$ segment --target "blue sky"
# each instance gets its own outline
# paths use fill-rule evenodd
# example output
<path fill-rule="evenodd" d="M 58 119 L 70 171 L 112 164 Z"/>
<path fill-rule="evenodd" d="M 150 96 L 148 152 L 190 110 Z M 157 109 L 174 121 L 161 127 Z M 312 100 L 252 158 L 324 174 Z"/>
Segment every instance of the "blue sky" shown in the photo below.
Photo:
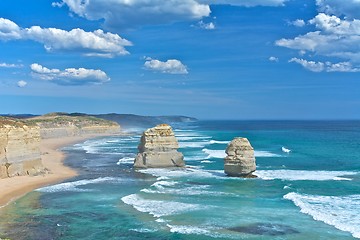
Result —
<path fill-rule="evenodd" d="M 251 0 L 88 0 L 1 0 L 0 5 L 0 110 L 3 114 L 29 113 L 38 114 L 56 111 L 98 113 L 116 112 L 149 115 L 187 115 L 205 119 L 360 119 L 360 2 L 356 0 Z"/>

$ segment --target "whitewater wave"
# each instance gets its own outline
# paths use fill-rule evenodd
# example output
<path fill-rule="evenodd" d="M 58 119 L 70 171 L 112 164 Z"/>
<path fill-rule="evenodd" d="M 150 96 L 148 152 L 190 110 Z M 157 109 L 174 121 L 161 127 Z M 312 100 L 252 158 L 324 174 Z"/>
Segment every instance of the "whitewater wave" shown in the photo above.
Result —
<path fill-rule="evenodd" d="M 281 148 L 282 152 L 286 153 L 290 153 L 292 151 L 290 149 L 283 147 Z"/>
<path fill-rule="evenodd" d="M 90 179 L 86 179 L 73 182 L 67 182 L 54 185 L 36 189 L 36 191 L 49 193 L 60 192 L 70 191 L 77 192 L 81 192 L 88 191 L 90 190 L 84 189 L 80 189 L 76 187 L 92 184 L 106 182 L 112 182 L 121 180 L 119 178 L 105 177 L 100 177 L 102 178 Z"/>
<path fill-rule="evenodd" d="M 161 181 L 156 182 L 150 186 L 157 188 L 158 189 L 164 189 L 164 187 L 174 186 L 179 183 L 175 181 L 165 181 L 161 180 Z"/>
<path fill-rule="evenodd" d="M 141 189 L 140 191 L 142 192 L 154 194 L 169 194 L 173 195 L 190 196 L 213 196 L 211 197 L 220 196 L 235 196 L 235 194 L 216 191 L 216 192 L 207 189 L 211 186 L 207 185 L 206 185 L 201 186 L 186 187 L 178 188 L 170 188 L 156 189 L 156 190 L 148 188 L 149 189 Z"/>
<path fill-rule="evenodd" d="M 204 142 L 206 141 L 200 141 L 196 142 L 179 142 L 179 147 L 182 148 L 202 148 L 209 144 L 209 142 L 208 141 Z"/>
<path fill-rule="evenodd" d="M 126 164 L 133 164 L 134 162 L 134 158 L 136 157 L 124 157 L 120 159 L 119 159 L 117 163 L 117 165 Z"/>
<path fill-rule="evenodd" d="M 347 176 L 357 175 L 359 172 L 347 171 L 318 171 L 296 170 L 257 170 L 255 173 L 258 177 L 264 180 L 273 180 L 275 179 L 293 181 L 305 180 L 320 181 L 325 181 L 329 180 L 342 181 L 348 181 L 353 180 Z"/>
<path fill-rule="evenodd" d="M 225 150 L 213 150 L 205 148 L 201 150 L 209 156 L 205 157 L 208 159 L 209 158 L 225 158 L 226 156 Z"/>
<path fill-rule="evenodd" d="M 154 200 L 146 199 L 141 197 L 137 194 L 133 194 L 120 198 L 124 203 L 130 205 L 140 212 L 148 213 L 155 217 L 159 217 L 173 215 L 205 208 L 205 207 L 198 204 L 191 204 L 179 202 L 171 201 L 166 201 Z"/>
<path fill-rule="evenodd" d="M 202 160 L 201 163 L 214 163 L 214 161 L 204 160 Z"/>
<path fill-rule="evenodd" d="M 360 208 L 360 195 L 338 196 L 330 196 L 308 195 L 292 192 L 285 195 L 284 199 L 290 200 L 297 206 L 301 209 L 300 211 L 313 217 L 314 220 L 321 221 L 327 224 L 335 227 L 340 230 L 344 231 L 349 232 L 356 238 L 360 238 L 360 220 L 359 216 Z"/>
<path fill-rule="evenodd" d="M 255 150 L 254 153 L 255 157 L 281 157 L 281 155 L 273 153 L 267 151 L 263 151 Z"/>
<path fill-rule="evenodd" d="M 155 168 L 151 169 L 142 169 L 136 170 L 139 172 L 152 175 L 159 178 L 160 177 L 169 179 L 170 178 L 181 178 L 185 177 L 190 178 L 188 177 L 195 178 L 212 178 L 216 177 L 216 173 L 214 173 L 211 171 L 206 171 L 199 169 L 194 168 L 176 169 L 168 169 Z"/>
<path fill-rule="evenodd" d="M 208 155 L 207 158 L 225 158 L 226 156 L 225 150 L 213 150 L 205 148 L 201 150 Z M 280 155 L 266 151 L 262 151 L 256 150 L 254 152 L 255 157 L 281 157 Z"/>
<path fill-rule="evenodd" d="M 177 140 L 180 141 L 184 141 L 199 140 L 204 140 L 212 138 L 208 136 L 176 136 Z"/>
<path fill-rule="evenodd" d="M 205 235 L 211 235 L 211 233 L 210 231 L 203 228 L 192 226 L 174 225 L 167 224 L 167 228 L 168 226 L 170 230 L 170 232 L 175 233 L 188 234 Z"/>
<path fill-rule="evenodd" d="M 213 144 L 227 144 L 230 142 L 228 141 L 222 141 L 214 140 L 210 140 L 210 143 Z"/>

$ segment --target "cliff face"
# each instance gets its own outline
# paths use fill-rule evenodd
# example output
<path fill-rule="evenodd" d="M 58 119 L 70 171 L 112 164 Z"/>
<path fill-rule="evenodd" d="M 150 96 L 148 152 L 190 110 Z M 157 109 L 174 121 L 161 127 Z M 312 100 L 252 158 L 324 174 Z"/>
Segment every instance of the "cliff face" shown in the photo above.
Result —
<path fill-rule="evenodd" d="M 185 166 L 182 153 L 178 152 L 177 150 L 179 146 L 171 127 L 166 124 L 160 124 L 153 128 L 146 130 L 141 137 L 141 141 L 138 147 L 139 152 L 136 158 L 134 163 L 134 167 L 143 168 L 170 167 L 180 167 Z"/>
<path fill-rule="evenodd" d="M 23 122 L 5 118 L 0 118 L 0 178 L 12 177 L 22 175 L 34 175 L 44 170 L 41 160 L 39 147 L 40 139 L 40 134 L 39 127 L 25 124 Z"/>
<path fill-rule="evenodd" d="M 70 116 L 55 114 L 50 114 L 44 116 L 20 120 L 10 118 L 0 117 L 0 178 L 4 178 L 23 175 L 35 175 L 44 172 L 44 168 L 41 161 L 40 144 L 40 139 L 65 137 L 70 136 L 80 136 L 90 134 L 111 134 L 120 132 L 120 127 L 117 123 L 93 117 L 85 116 Z"/>
<path fill-rule="evenodd" d="M 93 117 L 87 116 L 72 116 L 64 115 L 51 114 L 33 118 L 26 120 L 40 127 L 40 134 L 42 139 L 55 138 L 61 137 L 76 136 L 80 136 L 90 134 L 109 134 L 116 133 L 120 132 L 120 127 L 117 123 Z"/>

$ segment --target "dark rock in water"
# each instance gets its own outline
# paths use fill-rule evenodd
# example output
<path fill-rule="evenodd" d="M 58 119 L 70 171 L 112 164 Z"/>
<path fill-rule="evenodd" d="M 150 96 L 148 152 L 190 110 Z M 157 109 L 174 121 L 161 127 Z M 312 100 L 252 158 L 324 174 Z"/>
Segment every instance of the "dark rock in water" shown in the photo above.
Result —
<path fill-rule="evenodd" d="M 281 224 L 261 223 L 257 223 L 253 224 L 250 224 L 250 225 L 228 228 L 228 230 L 239 232 L 256 235 L 280 236 L 282 235 L 300 233 L 297 230 L 289 226 Z"/>

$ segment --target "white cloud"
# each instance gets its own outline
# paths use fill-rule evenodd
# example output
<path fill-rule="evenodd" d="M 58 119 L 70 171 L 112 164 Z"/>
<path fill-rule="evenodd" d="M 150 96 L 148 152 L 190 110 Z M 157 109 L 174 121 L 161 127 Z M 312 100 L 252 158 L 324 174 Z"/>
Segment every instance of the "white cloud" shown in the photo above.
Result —
<path fill-rule="evenodd" d="M 104 19 L 106 27 L 112 29 L 127 28 L 136 26 L 167 23 L 172 22 L 188 20 L 199 20 L 210 15 L 210 4 L 228 4 L 236 6 L 244 6 L 248 7 L 259 6 L 283 6 L 287 0 L 150 0 L 118 0 L 114 1 L 94 0 L 62 0 L 51 5 L 60 7 L 64 5 L 67 5 L 71 12 L 90 20 L 97 20 Z"/>
<path fill-rule="evenodd" d="M 288 61 L 297 63 L 301 65 L 305 68 L 311 71 L 316 72 L 324 72 L 322 71 L 331 72 L 360 72 L 360 68 L 356 67 L 352 67 L 354 66 L 349 62 L 341 62 L 337 63 L 325 62 L 326 63 L 322 62 L 309 61 L 304 59 L 293 58 Z"/>
<path fill-rule="evenodd" d="M 45 49 L 50 52 L 60 50 L 80 52 L 87 56 L 109 57 L 113 57 L 121 55 L 125 55 L 129 53 L 125 48 L 132 45 L 132 43 L 116 34 L 107 32 L 107 33 L 100 29 L 92 32 L 87 32 L 79 28 L 68 31 L 55 28 L 42 28 L 38 26 L 33 26 L 29 28 L 21 28 L 13 22 L 7 19 L 0 18 L 0 39 L 5 40 L 16 40 L 14 39 L 32 40 L 44 44 Z"/>
<path fill-rule="evenodd" d="M 360 72 L 360 68 L 355 67 L 354 68 L 350 62 L 341 62 L 333 64 L 334 63 L 326 62 L 327 68 L 327 70 L 325 71 L 332 72 Z"/>
<path fill-rule="evenodd" d="M 280 61 L 279 60 L 277 57 L 271 56 L 270 58 L 269 56 L 269 61 L 276 62 Z"/>
<path fill-rule="evenodd" d="M 201 20 L 201 21 L 198 22 L 197 26 L 203 29 L 207 30 L 211 30 L 215 29 L 215 24 L 212 22 L 206 23 Z"/>
<path fill-rule="evenodd" d="M 341 0 L 316 0 L 316 4 L 318 7 L 319 12 L 323 12 L 327 14 L 333 14 L 337 16 L 344 16 L 344 15 L 348 18 L 360 18 L 360 1 L 358 0 L 345 0 L 347 1 Z"/>
<path fill-rule="evenodd" d="M 187 67 L 178 60 L 174 59 L 170 59 L 165 62 L 160 61 L 155 59 L 147 58 L 146 57 L 146 62 L 144 63 L 144 67 L 149 70 L 157 71 L 159 72 L 173 74 L 188 74 L 188 72 Z"/>
<path fill-rule="evenodd" d="M 360 33 L 360 20 L 355 19 L 351 21 L 342 20 L 339 18 L 335 16 L 330 16 L 323 13 L 319 13 L 317 16 L 309 21 L 310 24 L 313 24 L 319 29 L 325 33 L 331 34 L 346 35 L 359 35 Z"/>
<path fill-rule="evenodd" d="M 325 66 L 325 64 L 321 62 L 308 61 L 304 59 L 293 58 L 288 61 L 290 62 L 295 62 L 301 65 L 305 68 L 311 71 L 316 72 L 322 72 L 324 70 Z"/>
<path fill-rule="evenodd" d="M 17 24 L 10 20 L 2 18 L 0 18 L 0 39 L 3 40 L 8 41 L 6 40 L 20 39 L 21 37 L 20 28 Z"/>
<path fill-rule="evenodd" d="M 0 63 L 0 67 L 5 68 L 20 68 L 24 66 L 21 64 L 14 64 L 4 63 Z"/>
<path fill-rule="evenodd" d="M 101 84 L 110 81 L 110 79 L 104 71 L 100 70 L 89 69 L 81 68 L 68 68 L 62 71 L 58 69 L 50 69 L 43 66 L 37 63 L 32 63 L 30 67 L 32 71 L 32 75 L 37 78 L 44 80 L 51 81 L 60 85 L 78 85 L 97 84 Z"/>
<path fill-rule="evenodd" d="M 305 26 L 305 21 L 301 19 L 298 19 L 289 23 L 297 27 L 301 27 Z"/>
<path fill-rule="evenodd" d="M 303 35 L 298 36 L 292 39 L 281 39 L 275 42 L 276 45 L 302 51 L 302 52 L 307 51 L 313 52 L 320 55 L 331 57 L 337 57 L 356 62 L 360 62 L 360 20 L 355 19 L 353 20 L 344 20 L 334 16 L 330 16 L 323 13 L 320 13 L 308 22 L 317 28 L 317 31 L 309 32 Z"/>
<path fill-rule="evenodd" d="M 194 0 L 151 0 L 122 0 L 112 1 L 94 0 L 90 1 L 70 0 L 63 0 L 58 4 L 65 4 L 69 7 L 70 11 L 80 16 L 90 20 L 94 20 L 105 19 L 105 25 L 109 28 L 125 28 L 142 25 L 159 24 L 176 21 L 200 19 L 205 16 L 209 16 L 211 11 L 209 6 L 205 4 L 201 4 Z"/>
<path fill-rule="evenodd" d="M 236 6 L 243 6 L 247 7 L 262 6 L 284 6 L 285 2 L 287 2 L 287 0 L 198 0 L 198 2 L 209 4 L 224 4 Z"/>
<path fill-rule="evenodd" d="M 27 82 L 22 80 L 21 80 L 17 82 L 17 86 L 21 88 L 25 87 L 27 84 Z"/>

